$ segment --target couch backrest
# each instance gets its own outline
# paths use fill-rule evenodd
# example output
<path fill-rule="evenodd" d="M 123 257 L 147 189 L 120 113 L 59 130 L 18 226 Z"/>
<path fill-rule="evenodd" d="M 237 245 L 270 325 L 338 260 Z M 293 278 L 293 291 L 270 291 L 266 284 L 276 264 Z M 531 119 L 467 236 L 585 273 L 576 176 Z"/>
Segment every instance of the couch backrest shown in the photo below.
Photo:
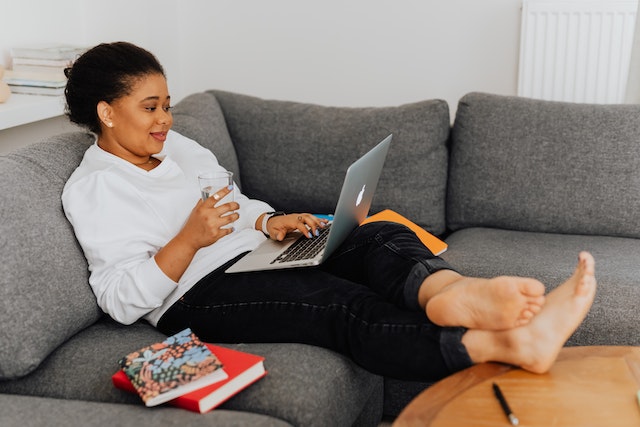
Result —
<path fill-rule="evenodd" d="M 516 97 L 471 93 L 461 99 L 457 110 L 452 136 L 446 224 L 453 230 L 475 226 L 542 232 L 640 237 L 640 105 L 593 105 L 545 101 Z"/>
<path fill-rule="evenodd" d="M 210 93 L 202 92 L 187 96 L 175 105 L 172 109 L 174 121 L 173 129 L 182 134 L 196 141 L 213 152 L 222 166 L 234 173 L 234 179 L 241 187 L 241 180 L 236 152 L 226 127 L 225 119 L 215 96 Z"/>
<path fill-rule="evenodd" d="M 216 97 L 224 114 L 227 126 L 238 157 L 244 194 L 269 202 L 277 209 L 296 212 L 329 213 L 334 210 L 346 169 L 350 164 L 389 134 L 393 132 L 393 140 L 372 207 L 372 213 L 388 207 L 398 211 L 438 235 L 445 230 L 445 202 L 447 171 L 447 144 L 450 128 L 449 110 L 445 101 L 432 100 L 392 107 L 363 108 L 331 107 L 302 103 L 264 99 L 221 91 L 211 91 Z"/>
<path fill-rule="evenodd" d="M 96 321 L 101 315 L 88 281 L 87 263 L 62 209 L 60 197 L 65 182 L 76 167 L 93 139 L 88 133 L 78 132 L 56 136 L 0 158 L 0 310 L 0 379 L 16 378 L 31 372 L 57 347 L 71 336 Z"/>

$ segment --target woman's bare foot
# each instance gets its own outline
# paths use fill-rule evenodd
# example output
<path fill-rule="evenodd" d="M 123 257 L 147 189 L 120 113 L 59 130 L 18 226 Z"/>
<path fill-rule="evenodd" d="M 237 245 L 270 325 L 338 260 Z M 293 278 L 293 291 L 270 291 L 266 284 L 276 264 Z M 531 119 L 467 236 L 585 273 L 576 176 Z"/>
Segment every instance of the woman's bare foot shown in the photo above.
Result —
<path fill-rule="evenodd" d="M 508 363 L 536 373 L 543 373 L 549 370 L 566 341 L 582 322 L 592 305 L 596 290 L 595 265 L 593 257 L 588 252 L 580 252 L 577 269 L 570 278 L 547 295 L 546 303 L 540 312 L 525 326 L 503 331 L 469 330 L 463 337 L 462 341 L 474 363 L 489 361 Z"/>
<path fill-rule="evenodd" d="M 517 277 L 503 276 L 490 279 L 460 277 L 427 300 L 426 305 L 426 313 L 431 321 L 441 326 L 462 326 L 470 329 L 503 330 L 525 325 L 540 311 L 545 301 L 545 288 L 542 283 L 534 279 Z"/>

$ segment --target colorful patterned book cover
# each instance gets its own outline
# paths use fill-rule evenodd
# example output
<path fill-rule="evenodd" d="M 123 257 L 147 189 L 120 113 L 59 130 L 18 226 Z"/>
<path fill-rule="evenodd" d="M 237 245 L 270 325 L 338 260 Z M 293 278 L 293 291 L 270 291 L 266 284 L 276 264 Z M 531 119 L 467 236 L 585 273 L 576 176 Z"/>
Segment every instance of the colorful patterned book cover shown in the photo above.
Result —
<path fill-rule="evenodd" d="M 222 363 L 198 337 L 189 328 L 161 342 L 145 347 L 126 356 L 119 361 L 121 367 L 147 406 L 154 406 L 168 401 L 189 392 L 207 385 L 226 379 L 228 376 L 222 368 Z"/>

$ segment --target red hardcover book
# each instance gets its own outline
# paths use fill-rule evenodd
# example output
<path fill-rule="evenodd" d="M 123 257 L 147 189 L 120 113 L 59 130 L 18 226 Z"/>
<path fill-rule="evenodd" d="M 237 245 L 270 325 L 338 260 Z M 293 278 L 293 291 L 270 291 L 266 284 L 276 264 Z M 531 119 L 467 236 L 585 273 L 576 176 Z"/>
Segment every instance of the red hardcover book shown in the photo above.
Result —
<path fill-rule="evenodd" d="M 195 412 L 204 413 L 213 409 L 237 393 L 266 375 L 266 371 L 264 367 L 264 357 L 207 343 L 205 345 L 216 355 L 223 365 L 224 371 L 228 374 L 228 378 L 178 397 L 170 401 L 169 404 Z M 112 377 L 113 384 L 118 388 L 130 392 L 137 393 L 127 375 L 120 369 Z"/>

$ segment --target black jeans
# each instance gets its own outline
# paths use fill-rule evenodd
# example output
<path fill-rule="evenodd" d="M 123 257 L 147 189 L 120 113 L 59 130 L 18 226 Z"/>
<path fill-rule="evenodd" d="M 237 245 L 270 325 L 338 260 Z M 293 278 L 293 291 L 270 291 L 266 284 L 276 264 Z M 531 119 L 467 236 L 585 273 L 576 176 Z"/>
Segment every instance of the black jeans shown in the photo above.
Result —
<path fill-rule="evenodd" d="M 163 315 L 157 328 L 168 335 L 189 327 L 203 340 L 209 342 L 254 342 L 303 343 L 324 347 L 346 355 L 371 372 L 393 378 L 420 381 L 434 381 L 471 365 L 471 361 L 461 341 L 465 328 L 443 328 L 432 323 L 418 304 L 418 288 L 427 276 L 439 270 L 452 268 L 443 260 L 433 255 L 407 227 L 393 223 L 375 222 L 357 228 L 330 259 L 320 267 L 246 273 L 224 274 L 225 265 L 202 279 Z"/>

